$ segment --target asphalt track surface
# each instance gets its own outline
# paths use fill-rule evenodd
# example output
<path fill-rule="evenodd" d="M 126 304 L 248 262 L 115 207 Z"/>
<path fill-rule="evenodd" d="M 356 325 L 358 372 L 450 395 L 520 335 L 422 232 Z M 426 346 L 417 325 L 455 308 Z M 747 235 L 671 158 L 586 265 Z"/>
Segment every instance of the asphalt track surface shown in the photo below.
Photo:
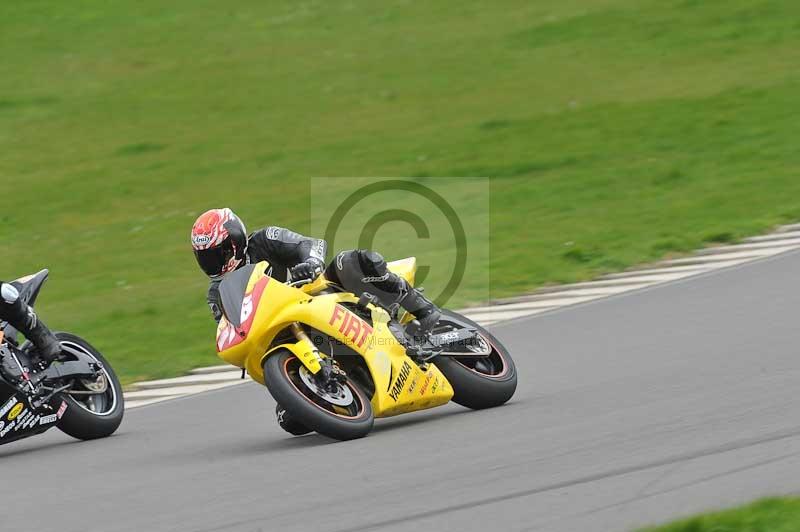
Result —
<path fill-rule="evenodd" d="M 794 492 L 800 484 L 800 326 L 800 252 L 740 267 L 529 318 L 492 328 L 514 353 L 520 375 L 518 394 L 506 407 L 473 413 L 456 405 L 377 422 L 373 434 L 362 440 L 340 444 L 316 435 L 293 439 L 274 424 L 273 403 L 264 388 L 250 384 L 132 410 L 117 435 L 102 441 L 78 443 L 57 431 L 0 448 L 2 477 L 0 531 L 172 531 L 466 531 L 620 531 L 698 511 L 740 503 L 760 496 Z"/>

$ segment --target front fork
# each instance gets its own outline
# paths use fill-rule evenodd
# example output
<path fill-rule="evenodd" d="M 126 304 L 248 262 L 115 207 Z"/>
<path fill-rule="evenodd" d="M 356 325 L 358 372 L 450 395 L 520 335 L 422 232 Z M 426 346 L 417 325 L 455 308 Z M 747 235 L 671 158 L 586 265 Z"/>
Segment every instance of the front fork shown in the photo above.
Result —
<path fill-rule="evenodd" d="M 334 361 L 332 356 L 326 355 L 319 351 L 307 334 L 300 323 L 294 322 L 288 326 L 295 338 L 296 343 L 285 343 L 272 347 L 261 359 L 261 363 L 279 349 L 286 349 L 293 353 L 321 385 L 327 388 L 335 388 L 337 382 L 345 382 L 346 374 Z"/>
<path fill-rule="evenodd" d="M 346 374 L 334 361 L 332 356 L 325 356 L 319 351 L 301 325 L 297 322 L 294 322 L 290 325 L 290 329 L 297 340 L 295 354 L 302 353 L 299 357 L 304 366 L 314 375 L 322 386 L 335 388 L 337 382 L 344 382 L 346 379 Z"/>
<path fill-rule="evenodd" d="M 306 368 L 313 374 L 319 373 L 323 364 L 323 356 L 313 343 L 310 338 L 302 327 L 298 322 L 294 322 L 290 325 L 290 329 L 297 341 L 292 350 L 298 357 Z"/>

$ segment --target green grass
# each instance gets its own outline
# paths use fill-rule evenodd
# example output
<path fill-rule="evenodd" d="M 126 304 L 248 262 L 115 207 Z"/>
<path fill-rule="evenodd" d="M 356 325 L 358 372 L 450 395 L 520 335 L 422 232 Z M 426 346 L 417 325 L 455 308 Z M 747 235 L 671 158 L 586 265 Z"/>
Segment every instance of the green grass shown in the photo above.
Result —
<path fill-rule="evenodd" d="M 759 501 L 736 509 L 715 513 L 706 514 L 679 521 L 663 526 L 644 529 L 640 532 L 794 532 L 800 529 L 800 499 L 794 498 L 774 498 Z"/>
<path fill-rule="evenodd" d="M 730 241 L 800 217 L 800 3 L 777 0 L 509 0 L 499 3 L 472 0 L 346 2 L 242 0 L 231 5 L 205 0 L 118 2 L 33 0 L 0 5 L 0 178 L 5 199 L 0 215 L 0 278 L 10 278 L 47 265 L 54 275 L 39 305 L 53 327 L 79 331 L 106 352 L 126 381 L 172 375 L 194 366 L 214 363 L 213 330 L 204 301 L 205 283 L 188 249 L 188 230 L 196 214 L 217 204 L 233 206 L 251 226 L 274 224 L 309 230 L 309 179 L 316 176 L 415 176 L 424 182 L 444 176 L 491 176 L 490 256 L 491 296 L 500 297 L 548 283 L 574 281 L 718 241 Z M 453 300 L 454 306 L 484 299 L 486 282 L 468 280 Z M 407 250 L 382 246 L 390 258 Z"/>

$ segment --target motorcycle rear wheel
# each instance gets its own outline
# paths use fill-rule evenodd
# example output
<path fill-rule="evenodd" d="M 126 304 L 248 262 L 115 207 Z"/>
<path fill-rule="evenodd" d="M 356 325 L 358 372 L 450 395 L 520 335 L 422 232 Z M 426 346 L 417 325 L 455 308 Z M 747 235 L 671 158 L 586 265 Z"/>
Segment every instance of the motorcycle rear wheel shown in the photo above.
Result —
<path fill-rule="evenodd" d="M 508 351 L 498 339 L 477 323 L 453 311 L 443 310 L 443 315 L 434 332 L 442 332 L 449 327 L 461 328 L 465 327 L 474 328 L 491 348 L 491 354 L 485 358 L 438 356 L 433 362 L 449 381 L 454 391 L 453 402 L 472 409 L 482 409 L 500 406 L 512 398 L 517 386 L 517 374 L 515 365 Z"/>
<path fill-rule="evenodd" d="M 277 403 L 283 407 L 297 422 L 314 431 L 337 440 L 349 440 L 364 437 L 371 431 L 374 421 L 374 417 L 369 398 L 358 385 L 349 379 L 342 385 L 348 389 L 341 389 L 342 396 L 353 400 L 348 404 L 335 404 L 326 399 L 324 393 L 311 387 L 303 374 L 306 370 L 298 358 L 288 350 L 282 349 L 267 357 L 263 364 L 266 387 Z"/>

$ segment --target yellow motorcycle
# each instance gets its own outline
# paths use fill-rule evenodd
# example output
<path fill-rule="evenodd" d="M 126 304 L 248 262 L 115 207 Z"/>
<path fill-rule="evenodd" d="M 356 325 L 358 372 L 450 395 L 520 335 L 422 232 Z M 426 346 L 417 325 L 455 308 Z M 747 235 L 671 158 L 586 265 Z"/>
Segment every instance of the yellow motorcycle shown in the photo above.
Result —
<path fill-rule="evenodd" d="M 452 401 L 472 409 L 488 408 L 503 404 L 514 395 L 517 382 L 515 365 L 508 352 L 499 341 L 481 326 L 455 312 L 444 310 L 442 318 L 432 333 L 421 339 L 408 334 L 414 317 L 402 311 L 389 311 L 367 294 L 358 297 L 335 286 L 322 277 L 305 284 L 285 284 L 269 277 L 269 263 L 261 262 L 228 274 L 219 286 L 224 316 L 218 326 L 216 340 L 218 355 L 228 363 L 243 369 L 256 381 L 265 385 L 278 404 L 277 412 L 281 426 L 290 433 L 298 435 L 314 431 L 335 439 L 346 440 L 367 436 L 375 419 L 437 407 Z M 415 257 L 389 263 L 389 269 L 413 284 L 416 271 Z"/>

